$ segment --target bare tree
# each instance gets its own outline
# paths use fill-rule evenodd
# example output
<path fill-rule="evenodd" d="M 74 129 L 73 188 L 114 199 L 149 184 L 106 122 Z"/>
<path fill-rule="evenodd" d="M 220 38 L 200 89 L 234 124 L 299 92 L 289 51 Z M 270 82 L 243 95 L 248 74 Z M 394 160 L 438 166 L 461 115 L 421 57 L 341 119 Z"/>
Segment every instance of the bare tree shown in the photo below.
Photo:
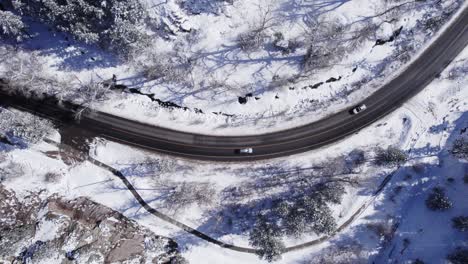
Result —
<path fill-rule="evenodd" d="M 237 39 L 237 43 L 240 49 L 248 53 L 252 52 L 257 50 L 263 46 L 267 37 L 265 30 L 272 26 L 274 19 L 272 15 L 272 8 L 269 4 L 265 7 L 258 5 L 259 13 L 261 14 L 259 20 L 253 24 L 251 24 L 246 32 L 240 34 Z"/>

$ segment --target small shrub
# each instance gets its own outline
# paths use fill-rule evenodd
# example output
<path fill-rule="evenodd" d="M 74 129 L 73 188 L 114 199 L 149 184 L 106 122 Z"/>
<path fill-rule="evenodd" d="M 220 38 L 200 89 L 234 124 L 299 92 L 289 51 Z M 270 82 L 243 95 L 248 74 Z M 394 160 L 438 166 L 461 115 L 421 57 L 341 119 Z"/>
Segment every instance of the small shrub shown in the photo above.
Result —
<path fill-rule="evenodd" d="M 340 60 L 346 54 L 346 41 L 342 41 L 341 38 L 345 28 L 341 22 L 337 20 L 325 21 L 327 20 L 315 20 L 309 24 L 310 28 L 306 34 L 305 39 L 306 39 L 304 44 L 307 48 L 307 51 L 302 60 L 302 67 L 305 72 L 308 72 L 329 67 Z"/>
<path fill-rule="evenodd" d="M 445 190 L 439 187 L 435 187 L 437 188 L 433 188 L 432 192 L 428 197 L 426 200 L 426 206 L 430 209 L 434 211 L 444 211 L 449 209 L 452 208 L 453 204 L 451 200 L 445 195 Z"/>
<path fill-rule="evenodd" d="M 191 78 L 187 78 L 191 73 L 195 63 L 196 63 L 196 59 L 184 56 L 176 52 L 162 53 L 151 50 L 147 50 L 134 60 L 135 67 L 147 80 L 159 80 L 166 83 L 183 84 L 188 85 L 188 80 Z"/>
<path fill-rule="evenodd" d="M 403 186 L 399 185 L 395 187 L 394 190 L 394 194 L 397 195 L 401 193 L 401 192 L 404 188 Z"/>
<path fill-rule="evenodd" d="M 346 163 L 347 163 L 350 170 L 354 170 L 353 169 L 362 165 L 366 162 L 366 156 L 364 151 L 363 150 L 355 149 L 349 153 L 346 159 Z"/>
<path fill-rule="evenodd" d="M 464 138 L 461 138 L 454 141 L 451 151 L 452 155 L 460 159 L 468 159 L 468 139 Z"/>
<path fill-rule="evenodd" d="M 24 168 L 21 164 L 13 162 L 9 162 L 6 166 L 0 168 L 0 183 L 9 179 L 15 178 L 24 175 Z"/>
<path fill-rule="evenodd" d="M 466 231 L 468 231 L 468 216 L 457 216 L 459 217 L 452 218 L 452 224 L 454 228 L 459 230 L 463 232 Z"/>
<path fill-rule="evenodd" d="M 245 52 L 252 52 L 257 50 L 264 45 L 264 43 L 266 36 L 263 31 L 264 30 L 253 30 L 246 32 L 239 35 L 237 39 L 237 43 L 240 49 Z"/>
<path fill-rule="evenodd" d="M 44 177 L 45 181 L 51 183 L 55 183 L 59 181 L 61 177 L 61 174 L 54 172 L 49 172 L 44 175 Z"/>
<path fill-rule="evenodd" d="M 273 45 L 277 50 L 281 51 L 283 55 L 285 55 L 296 52 L 296 50 L 302 45 L 296 40 L 286 40 L 281 32 L 276 32 L 274 35 Z"/>
<path fill-rule="evenodd" d="M 375 223 L 371 223 L 367 224 L 367 228 L 372 231 L 381 239 L 386 242 L 390 241 L 393 238 L 396 226 L 390 222 L 377 222 Z"/>
<path fill-rule="evenodd" d="M 398 165 L 402 164 L 406 162 L 408 158 L 406 153 L 402 150 L 398 148 L 391 146 L 386 149 L 387 150 L 381 149 L 379 149 L 376 156 L 375 161 L 376 164 L 381 166 L 386 165 Z"/>
<path fill-rule="evenodd" d="M 181 256 L 179 255 L 178 255 L 174 257 L 170 260 L 170 264 L 189 264 L 188 260 L 187 260 Z"/>
<path fill-rule="evenodd" d="M 459 248 L 454 251 L 454 252 L 447 256 L 447 259 L 453 264 L 464 264 L 468 263 L 468 249 Z"/>
<path fill-rule="evenodd" d="M 167 206 L 175 211 L 185 208 L 194 204 L 196 204 L 200 206 L 204 206 L 212 204 L 213 198 L 216 194 L 214 187 L 210 184 L 206 183 L 184 182 L 174 187 L 172 191 L 168 193 L 165 202 Z"/>

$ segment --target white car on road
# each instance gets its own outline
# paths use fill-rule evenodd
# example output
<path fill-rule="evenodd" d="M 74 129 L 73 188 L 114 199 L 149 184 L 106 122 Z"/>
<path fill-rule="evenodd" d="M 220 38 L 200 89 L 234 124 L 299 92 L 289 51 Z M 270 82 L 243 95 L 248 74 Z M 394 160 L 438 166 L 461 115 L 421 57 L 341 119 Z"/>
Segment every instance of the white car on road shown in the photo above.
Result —
<path fill-rule="evenodd" d="M 354 115 L 358 114 L 363 111 L 367 109 L 367 106 L 365 104 L 361 104 L 355 107 L 350 110 L 350 113 Z"/>
<path fill-rule="evenodd" d="M 244 148 L 240 149 L 237 149 L 235 152 L 238 154 L 253 154 L 253 148 Z"/>

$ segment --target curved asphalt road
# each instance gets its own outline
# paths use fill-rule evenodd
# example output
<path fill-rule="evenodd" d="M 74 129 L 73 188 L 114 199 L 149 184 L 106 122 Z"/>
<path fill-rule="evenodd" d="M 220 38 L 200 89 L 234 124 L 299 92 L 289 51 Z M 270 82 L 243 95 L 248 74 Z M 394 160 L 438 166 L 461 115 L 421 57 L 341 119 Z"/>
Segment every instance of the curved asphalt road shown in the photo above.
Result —
<path fill-rule="evenodd" d="M 266 134 L 247 136 L 213 136 L 188 133 L 144 124 L 99 112 L 85 113 L 77 127 L 96 133 L 105 138 L 159 152 L 200 160 L 233 161 L 247 161 L 279 157 L 308 151 L 342 139 L 371 124 L 396 109 L 424 88 L 446 68 L 449 64 L 465 47 L 468 43 L 468 7 L 460 15 L 445 32 L 444 32 L 422 53 L 418 59 L 408 66 L 407 70 L 375 92 L 362 102 L 367 105 L 368 109 L 357 115 L 350 115 L 347 110 L 335 114 L 319 121 L 306 125 L 287 130 Z M 47 103 L 10 96 L 2 95 L 0 99 L 1 103 L 38 113 L 44 116 L 63 120 L 70 116 L 70 112 L 52 103 Z M 255 152 L 250 155 L 237 155 L 234 150 L 251 146 Z"/>

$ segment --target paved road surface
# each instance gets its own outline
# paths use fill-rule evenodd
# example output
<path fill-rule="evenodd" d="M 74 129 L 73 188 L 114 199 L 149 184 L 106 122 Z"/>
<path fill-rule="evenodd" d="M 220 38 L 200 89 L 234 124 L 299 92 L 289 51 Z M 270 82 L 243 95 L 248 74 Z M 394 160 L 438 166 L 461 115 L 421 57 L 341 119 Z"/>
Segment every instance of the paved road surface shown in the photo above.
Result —
<path fill-rule="evenodd" d="M 381 88 L 362 102 L 368 106 L 367 110 L 357 115 L 352 115 L 346 110 L 307 125 L 273 133 L 248 136 L 212 136 L 181 132 L 165 128 L 152 126 L 98 112 L 85 114 L 77 127 L 96 133 L 105 138 L 159 152 L 201 160 L 234 161 L 246 161 L 279 157 L 312 150 L 317 148 L 340 140 L 375 122 L 396 109 L 424 88 L 445 69 L 448 65 L 465 47 L 468 43 L 468 9 L 465 9 L 456 21 L 415 61 L 404 72 Z M 27 110 L 36 112 L 48 117 L 65 120 L 70 113 L 54 104 L 28 100 L 14 96 L 1 95 L 0 103 L 7 104 Z M 249 147 L 254 148 L 254 153 L 250 155 L 237 155 L 234 150 Z"/>

